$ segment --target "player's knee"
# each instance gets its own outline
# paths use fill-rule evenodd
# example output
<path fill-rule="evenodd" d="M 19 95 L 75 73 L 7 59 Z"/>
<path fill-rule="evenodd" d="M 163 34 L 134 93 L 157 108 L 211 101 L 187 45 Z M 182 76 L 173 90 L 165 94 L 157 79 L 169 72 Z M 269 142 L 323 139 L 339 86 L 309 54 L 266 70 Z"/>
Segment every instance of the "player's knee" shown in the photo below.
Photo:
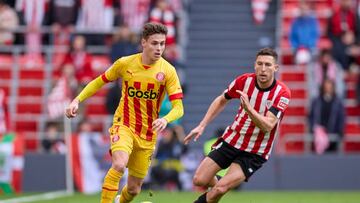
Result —
<path fill-rule="evenodd" d="M 139 194 L 141 190 L 141 187 L 135 186 L 129 186 L 127 187 L 127 191 L 131 196 L 135 196 Z"/>
<path fill-rule="evenodd" d="M 118 162 L 114 162 L 113 161 L 112 166 L 115 170 L 119 172 L 124 173 L 126 166 L 124 163 Z"/>
<path fill-rule="evenodd" d="M 193 184 L 196 186 L 206 186 L 207 184 L 207 182 L 200 176 L 196 174 L 195 174 L 193 178 Z"/>

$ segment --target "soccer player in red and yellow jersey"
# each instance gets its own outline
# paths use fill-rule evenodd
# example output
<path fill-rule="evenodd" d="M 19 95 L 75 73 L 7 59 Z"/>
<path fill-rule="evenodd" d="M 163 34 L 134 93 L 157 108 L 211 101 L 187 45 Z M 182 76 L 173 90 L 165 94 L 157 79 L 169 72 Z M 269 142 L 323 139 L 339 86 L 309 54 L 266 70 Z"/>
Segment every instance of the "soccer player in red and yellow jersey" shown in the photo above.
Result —
<path fill-rule="evenodd" d="M 143 180 L 147 173 L 149 168 L 156 141 L 156 134 L 165 128 L 168 123 L 179 118 L 183 115 L 182 91 L 178 77 L 175 68 L 169 63 L 161 57 L 165 48 L 165 41 L 167 30 L 164 25 L 156 23 L 146 23 L 143 29 L 141 43 L 143 49 L 142 53 L 120 58 L 104 73 L 89 83 L 75 99 L 71 103 L 66 110 L 66 116 L 71 118 L 76 116 L 79 104 L 87 98 L 91 96 L 106 83 L 117 80 L 118 78 L 122 78 L 122 97 L 115 113 L 112 126 L 109 130 L 111 141 L 112 165 L 104 179 L 101 196 L 101 203 L 111 203 L 116 195 L 118 190 L 118 185 L 126 166 L 129 171 L 128 181 L 126 186 L 122 189 L 119 202 L 122 203 L 131 202 L 134 197 L 140 192 Z M 162 118 L 158 118 L 160 105 L 166 92 L 168 94 L 172 104 L 172 110 Z"/>

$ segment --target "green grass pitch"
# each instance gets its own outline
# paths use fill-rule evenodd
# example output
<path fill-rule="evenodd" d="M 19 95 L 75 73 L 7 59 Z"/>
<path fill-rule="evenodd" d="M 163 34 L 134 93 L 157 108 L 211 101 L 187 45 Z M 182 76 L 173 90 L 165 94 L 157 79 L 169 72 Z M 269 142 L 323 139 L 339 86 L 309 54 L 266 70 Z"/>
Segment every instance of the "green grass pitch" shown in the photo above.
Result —
<path fill-rule="evenodd" d="M 330 192 L 311 192 L 307 191 L 301 192 L 302 191 L 292 192 L 281 191 L 261 192 L 235 191 L 227 194 L 222 198 L 221 203 L 360 203 L 360 191 L 348 191 L 344 192 L 338 191 Z M 149 201 L 153 203 L 192 203 L 200 193 L 190 192 L 177 192 L 155 191 L 151 198 L 148 191 L 144 191 L 132 202 L 136 203 L 140 203 L 144 201 Z M 75 194 L 73 196 L 55 199 L 54 200 L 38 201 L 31 203 L 43 203 L 47 202 L 56 203 L 98 203 L 100 194 L 92 195 Z M 0 196 L 0 201 L 8 198 L 9 196 Z"/>

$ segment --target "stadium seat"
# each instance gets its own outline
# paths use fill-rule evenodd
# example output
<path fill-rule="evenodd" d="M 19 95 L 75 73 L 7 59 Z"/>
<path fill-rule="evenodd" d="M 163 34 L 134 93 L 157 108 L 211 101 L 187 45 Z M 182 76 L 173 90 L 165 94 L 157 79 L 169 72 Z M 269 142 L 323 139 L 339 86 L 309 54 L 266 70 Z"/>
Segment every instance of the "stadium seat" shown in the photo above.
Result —
<path fill-rule="evenodd" d="M 105 104 L 104 103 L 100 104 L 92 103 L 87 103 L 85 109 L 86 109 L 85 112 L 86 115 L 107 115 L 107 111 L 105 107 Z"/>
<path fill-rule="evenodd" d="M 17 106 L 17 113 L 28 113 L 37 114 L 41 114 L 42 110 L 42 103 L 40 102 L 38 103 L 18 103 Z"/>
<path fill-rule="evenodd" d="M 304 71 L 301 71 L 297 72 L 282 72 L 281 75 L 281 80 L 285 82 L 301 82 L 306 81 L 305 71 L 304 73 Z"/>
<path fill-rule="evenodd" d="M 291 89 L 291 98 L 294 99 L 306 99 L 307 97 L 306 91 L 307 90 L 303 89 L 305 87 L 302 87 L 302 89 Z"/>
<path fill-rule="evenodd" d="M 42 87 L 33 87 L 21 86 L 23 87 L 19 87 L 18 92 L 19 96 L 41 96 L 43 95 L 43 91 Z"/>
<path fill-rule="evenodd" d="M 11 69 L 1 69 L 0 67 L 0 71 L 1 79 L 11 79 Z"/>
<path fill-rule="evenodd" d="M 45 75 L 44 70 L 42 69 L 24 69 L 20 70 L 20 79 L 34 79 L 43 80 Z"/>
<path fill-rule="evenodd" d="M 32 132 L 36 132 L 37 128 L 37 120 L 28 121 L 24 121 L 20 120 L 22 121 L 15 121 L 15 129 L 17 129 L 17 131 L 21 132 L 28 131 Z"/>
<path fill-rule="evenodd" d="M 348 106 L 344 107 L 346 108 L 346 115 L 349 116 L 359 116 L 360 114 L 360 107 L 354 106 Z"/>
<path fill-rule="evenodd" d="M 290 105 L 287 109 L 286 112 L 286 116 L 306 116 L 307 114 L 306 108 L 303 106 L 291 106 L 291 103 Z"/>

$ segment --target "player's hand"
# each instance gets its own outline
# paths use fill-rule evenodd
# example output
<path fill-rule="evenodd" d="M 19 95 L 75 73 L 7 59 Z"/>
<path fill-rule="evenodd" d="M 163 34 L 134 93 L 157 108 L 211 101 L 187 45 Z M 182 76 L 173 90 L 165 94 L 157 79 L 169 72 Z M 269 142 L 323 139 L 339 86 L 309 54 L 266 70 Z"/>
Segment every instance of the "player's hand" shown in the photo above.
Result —
<path fill-rule="evenodd" d="M 204 130 L 204 127 L 202 126 L 198 126 L 192 130 L 184 139 L 184 144 L 186 145 L 190 142 L 193 137 L 194 137 L 194 139 L 195 143 L 202 134 Z"/>
<path fill-rule="evenodd" d="M 162 118 L 160 118 L 156 119 L 152 124 L 152 127 L 154 131 L 160 132 L 165 129 L 168 123 L 166 119 Z"/>
<path fill-rule="evenodd" d="M 72 118 L 76 116 L 77 114 L 77 113 L 79 106 L 79 101 L 78 99 L 74 99 L 69 105 L 66 109 L 65 111 L 65 115 L 69 118 Z"/>
<path fill-rule="evenodd" d="M 244 109 L 247 110 L 249 109 L 250 105 L 249 99 L 247 94 L 239 90 L 236 90 L 236 93 L 237 91 L 240 95 L 241 104 Z"/>

